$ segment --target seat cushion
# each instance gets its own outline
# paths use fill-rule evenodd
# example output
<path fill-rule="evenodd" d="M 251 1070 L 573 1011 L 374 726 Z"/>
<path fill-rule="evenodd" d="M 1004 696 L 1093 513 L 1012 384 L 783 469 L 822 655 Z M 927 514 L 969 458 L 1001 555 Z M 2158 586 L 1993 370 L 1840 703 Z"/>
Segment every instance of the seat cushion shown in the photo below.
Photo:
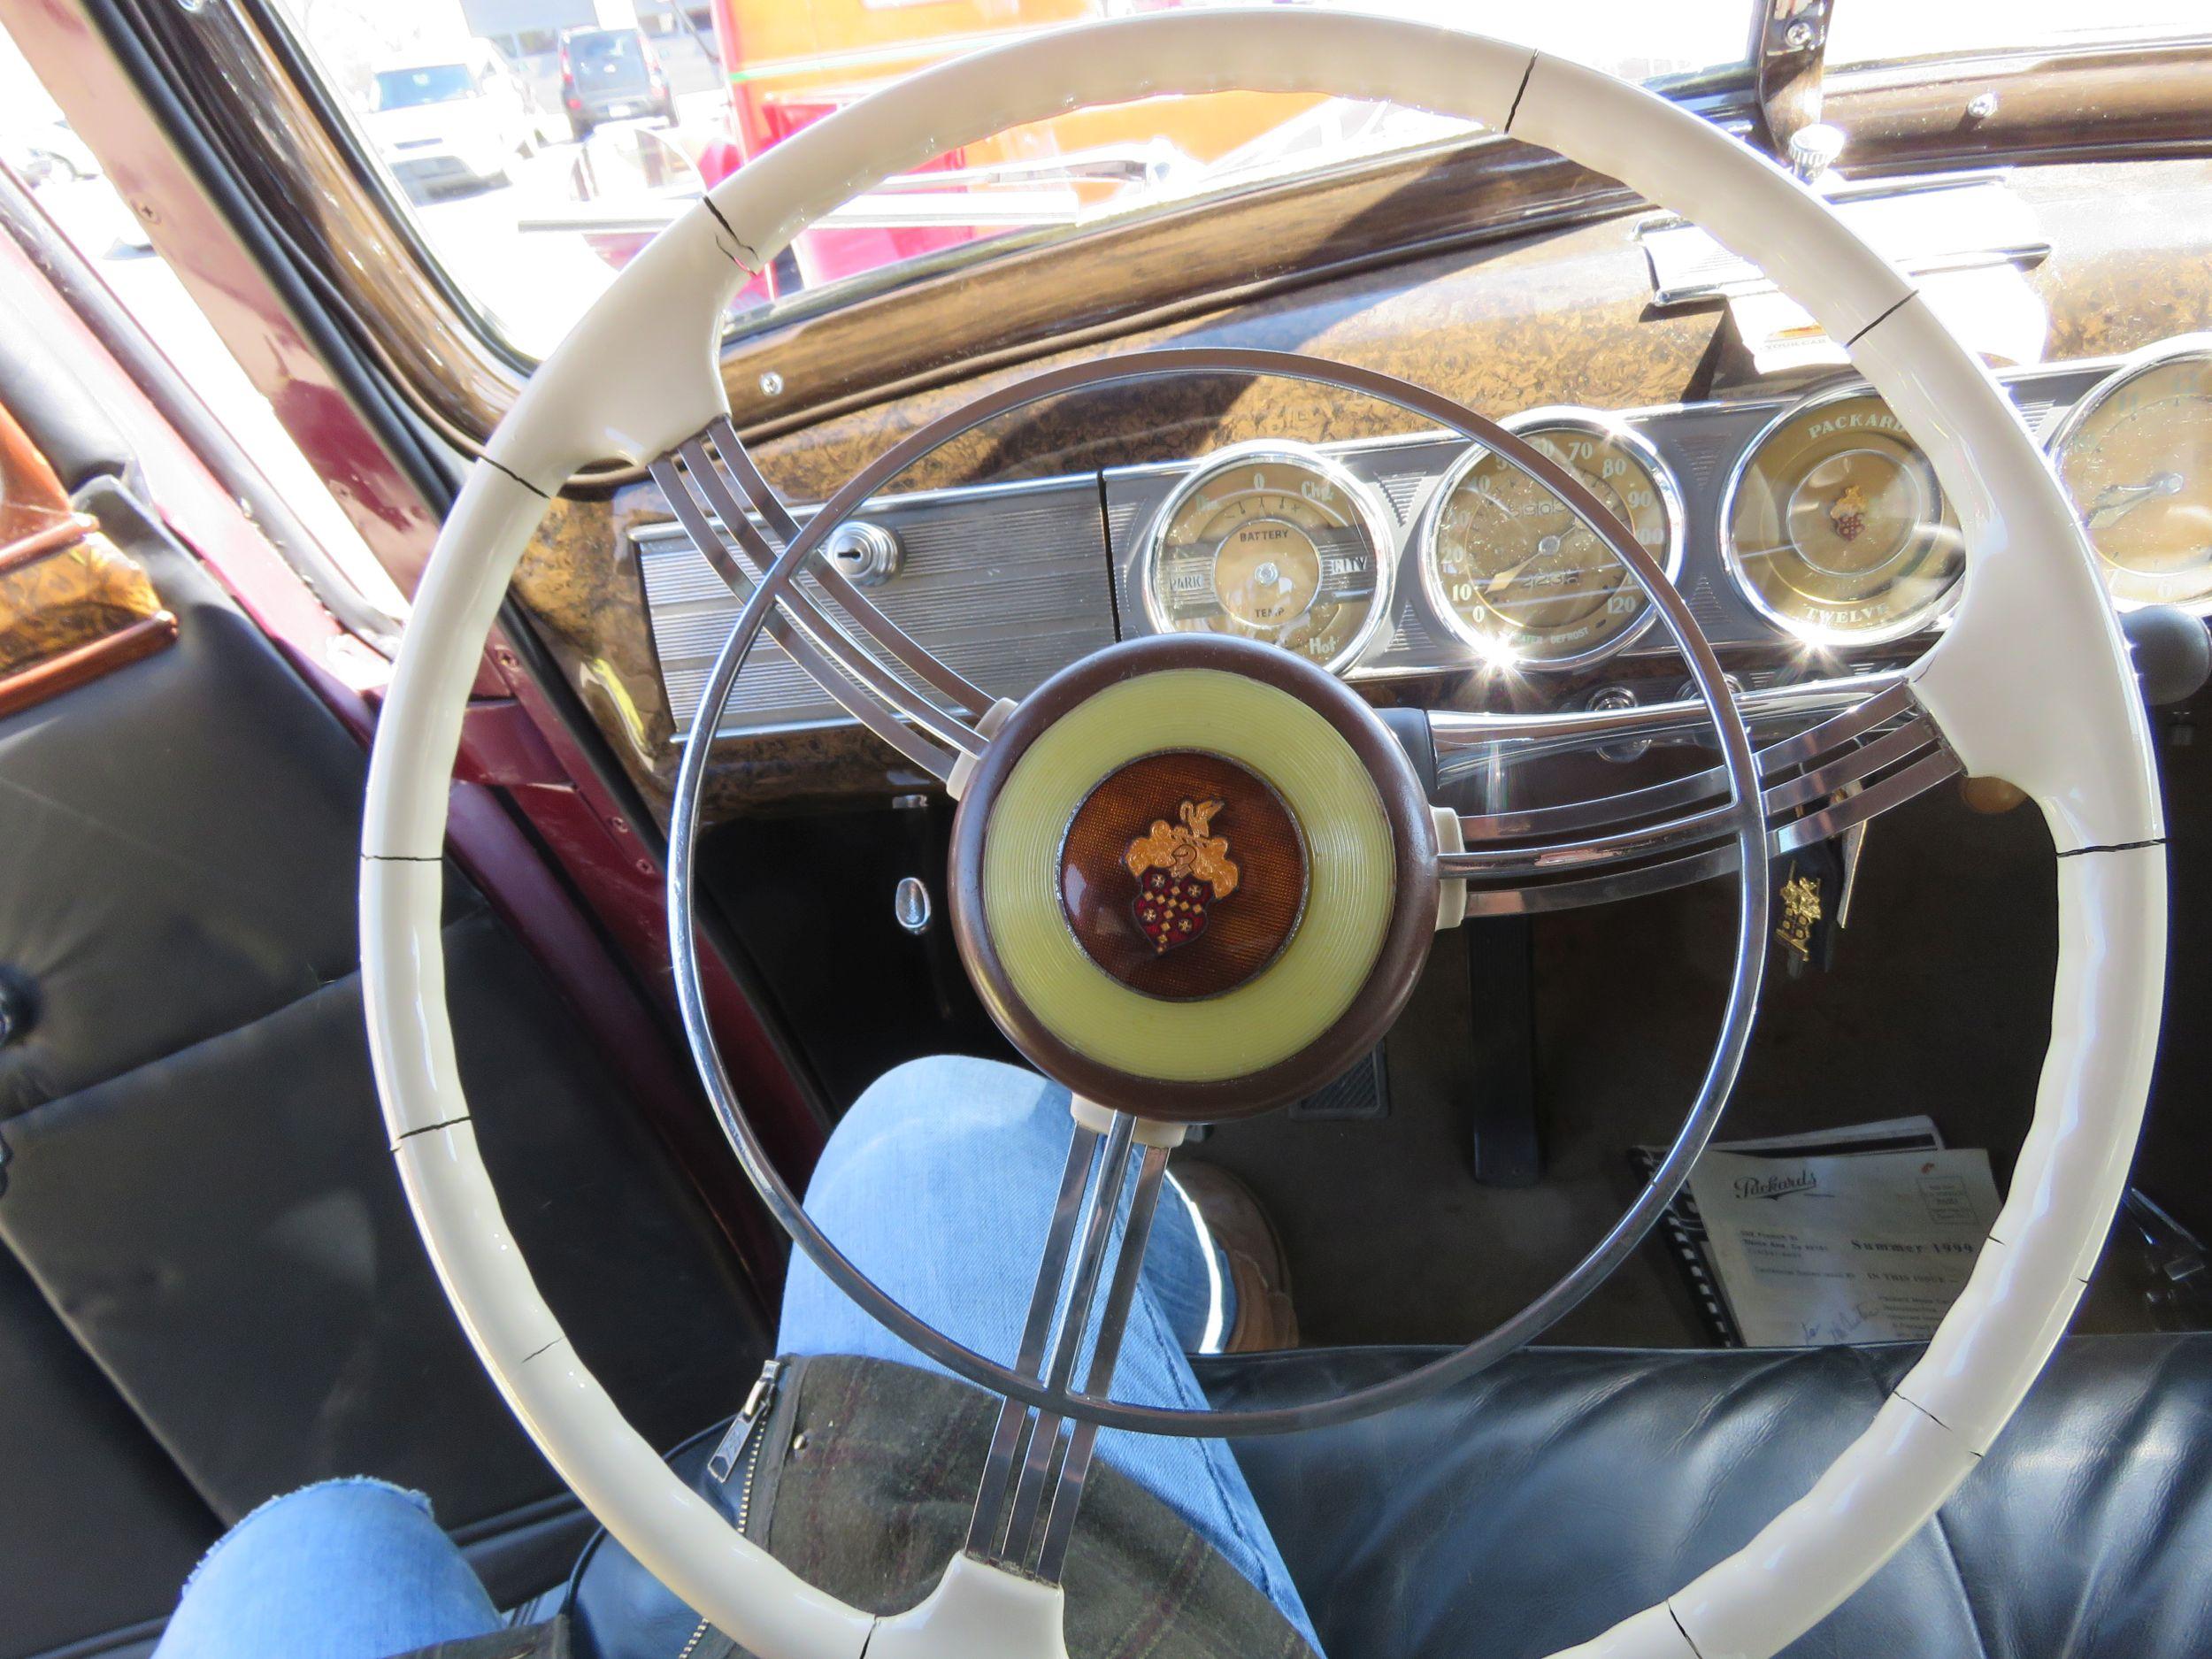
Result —
<path fill-rule="evenodd" d="M 1340 1428 L 1238 1442 L 1236 1451 L 1333 1659 L 1533 1659 L 1580 1640 L 1666 1595 L 1749 1539 L 1859 1432 L 1919 1350 L 1902 1347 L 1784 1351 L 1529 1350 L 1422 1403 Z M 2195 1659 L 2212 1647 L 2212 1334 L 2071 1339 L 1965 1487 L 1865 1587 L 1788 1650 L 1789 1658 Z M 1308 1401 L 1404 1372 L 1437 1349 L 1308 1350 L 1200 1362 L 1202 1379 L 1221 1408 Z"/>

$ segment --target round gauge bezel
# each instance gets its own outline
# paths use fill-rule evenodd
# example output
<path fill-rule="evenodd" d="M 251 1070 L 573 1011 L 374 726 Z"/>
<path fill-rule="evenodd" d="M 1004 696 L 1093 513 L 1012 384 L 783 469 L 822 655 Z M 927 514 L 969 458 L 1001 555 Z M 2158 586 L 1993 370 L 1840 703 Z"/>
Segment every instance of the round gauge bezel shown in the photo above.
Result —
<path fill-rule="evenodd" d="M 1536 673 L 1580 669 L 1626 649 L 1649 629 L 1658 610 L 1647 594 L 1642 614 L 1620 633 L 1594 647 L 1571 656 L 1534 659 L 1502 657 L 1493 642 L 1463 619 L 1441 590 L 1434 554 L 1440 517 L 1454 491 L 1476 465 L 1494 453 L 1486 444 L 1470 443 L 1432 486 L 1419 517 L 1413 545 L 1425 600 L 1431 617 L 1453 639 L 1491 663 L 1508 663 L 1519 672 Z M 1632 456 L 1653 479 L 1668 526 L 1665 549 L 1660 562 L 1670 584 L 1678 581 L 1686 554 L 1686 527 L 1683 495 L 1671 468 L 1647 438 L 1624 419 L 1581 406 L 1563 405 L 1531 408 L 1499 423 L 1518 437 L 1540 428 L 1580 432 L 1617 445 Z"/>
<path fill-rule="evenodd" d="M 2212 333 L 2199 332 L 2175 336 L 2151 344 L 2124 357 L 2062 414 L 2052 415 L 2039 440 L 2063 490 L 2065 486 L 2061 466 L 2064 450 L 2092 416 L 2122 388 L 2149 371 L 2177 361 L 2200 359 L 2212 364 Z M 2114 586 L 2121 567 L 2098 549 L 2078 505 L 2073 509 L 2114 609 L 2125 612 L 2164 604 L 2199 616 L 2212 615 L 2212 588 L 2194 599 L 2178 601 L 2120 595 Z"/>
<path fill-rule="evenodd" d="M 1888 406 L 1879 392 L 1865 381 L 1855 381 L 1819 391 L 1786 405 L 1765 423 L 1735 458 L 1718 503 L 1716 531 L 1721 562 L 1737 594 L 1766 621 L 1805 644 L 1827 649 L 1843 649 L 1893 642 L 1941 626 L 1957 604 L 1963 589 L 1964 563 L 1940 595 L 1932 603 L 1881 626 L 1862 629 L 1835 628 L 1791 617 L 1770 603 L 1746 572 L 1732 528 L 1733 513 L 1742 483 L 1754 461 L 1780 430 L 1824 407 L 1868 396 Z M 1899 434 L 1927 467 L 1936 493 L 1939 511 L 1948 511 L 1948 502 L 1925 449 L 1900 419 Z"/>
<path fill-rule="evenodd" d="M 1143 534 L 1137 573 L 1141 599 L 1153 632 L 1159 634 L 1217 632 L 1175 628 L 1167 618 L 1156 593 L 1154 579 L 1166 535 L 1184 505 L 1210 481 L 1230 468 L 1259 461 L 1303 466 L 1325 479 L 1352 502 L 1362 526 L 1374 546 L 1377 587 L 1366 620 L 1350 641 L 1327 662 L 1304 657 L 1329 672 L 1342 675 L 1356 664 L 1394 611 L 1396 567 L 1402 554 L 1394 516 L 1379 488 L 1357 478 L 1340 462 L 1317 448 L 1293 442 L 1258 440 L 1225 446 L 1203 458 L 1175 488 L 1155 511 Z M 1256 639 L 1257 642 L 1297 657 L 1275 640 Z"/>

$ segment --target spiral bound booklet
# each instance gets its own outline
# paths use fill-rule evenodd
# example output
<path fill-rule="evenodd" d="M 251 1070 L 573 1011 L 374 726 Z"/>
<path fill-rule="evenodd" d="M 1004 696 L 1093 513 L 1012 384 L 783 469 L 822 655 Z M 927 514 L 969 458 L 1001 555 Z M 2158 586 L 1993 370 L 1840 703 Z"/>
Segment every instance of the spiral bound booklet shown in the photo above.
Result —
<path fill-rule="evenodd" d="M 1772 1342 L 1774 1297 L 1769 1286 L 1757 1292 L 1759 1335 L 1748 1337 L 1734 1306 L 1697 1199 L 1695 1176 L 1663 1215 L 1660 1228 L 1712 1340 L 1718 1346 L 1766 1345 Z M 1943 1138 L 1931 1118 L 1921 1115 L 1776 1137 L 1718 1143 L 1709 1148 L 1700 1170 L 1717 1155 L 1767 1161 L 1847 1158 L 1878 1155 L 1943 1153 Z M 1736 1288 L 1740 1294 L 1760 1282 L 1745 1269 L 1733 1204 L 1728 1206 Z M 1640 1176 L 1647 1179 L 1664 1154 L 1662 1147 L 1631 1148 L 1630 1160 Z M 1785 1339 L 1791 1343 L 1847 1339 L 1800 1335 Z M 1847 1340 L 1874 1340 L 1876 1337 L 1862 1334 Z"/>

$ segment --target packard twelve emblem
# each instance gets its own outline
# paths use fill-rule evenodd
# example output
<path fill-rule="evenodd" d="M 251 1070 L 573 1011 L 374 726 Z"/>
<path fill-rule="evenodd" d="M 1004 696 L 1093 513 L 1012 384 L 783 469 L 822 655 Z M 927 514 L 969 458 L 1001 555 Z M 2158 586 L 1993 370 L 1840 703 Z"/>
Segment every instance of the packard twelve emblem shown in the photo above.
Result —
<path fill-rule="evenodd" d="M 1139 884 L 1133 909 L 1136 921 L 1157 955 L 1190 942 L 1204 932 L 1210 903 L 1231 895 L 1240 883 L 1239 867 L 1228 856 L 1228 840 L 1209 834 L 1212 818 L 1225 808 L 1224 800 L 1184 800 L 1179 805 L 1178 824 L 1156 818 L 1147 834 L 1131 841 L 1124 860 Z"/>
<path fill-rule="evenodd" d="M 1869 504 L 1863 493 L 1856 484 L 1848 485 L 1830 508 L 1829 512 L 1836 534 L 1846 542 L 1855 541 L 1864 531 Z"/>

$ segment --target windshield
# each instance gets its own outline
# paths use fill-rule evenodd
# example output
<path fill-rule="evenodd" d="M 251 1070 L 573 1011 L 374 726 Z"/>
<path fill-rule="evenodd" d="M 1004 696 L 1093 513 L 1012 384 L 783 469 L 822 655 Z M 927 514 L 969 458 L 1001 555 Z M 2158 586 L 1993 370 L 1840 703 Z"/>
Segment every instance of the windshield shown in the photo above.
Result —
<path fill-rule="evenodd" d="M 740 165 L 872 90 L 935 63 L 1033 31 L 1157 10 L 1197 8 L 1210 0 L 710 0 L 635 7 L 636 27 L 573 27 L 575 0 L 474 0 L 461 8 L 518 76 L 524 104 L 498 155 L 472 132 L 467 172 L 395 167 L 426 242 L 498 334 L 526 357 L 547 351 L 659 227 Z M 818 303 L 877 288 L 902 267 L 1002 237 L 1049 235 L 1151 206 L 1460 136 L 1466 124 L 1398 106 L 1304 96 L 1213 93 L 1073 111 L 968 143 L 858 196 L 806 231 L 737 296 L 737 317 L 803 293 Z M 1541 9 L 1509 0 L 1299 0 L 1310 10 L 1356 10 L 1497 34 L 1632 80 L 1661 82 L 1741 72 L 1756 9 L 1750 0 L 1569 0 Z M 1831 64 L 2204 29 L 2207 0 L 1837 0 Z M 373 73 L 366 66 L 450 41 L 456 0 L 279 0 L 349 108 L 456 102 L 470 90 L 462 65 Z"/>
<path fill-rule="evenodd" d="M 385 70 L 374 75 L 371 108 L 380 111 L 433 104 L 472 96 L 477 88 L 467 67 L 458 62 Z"/>

